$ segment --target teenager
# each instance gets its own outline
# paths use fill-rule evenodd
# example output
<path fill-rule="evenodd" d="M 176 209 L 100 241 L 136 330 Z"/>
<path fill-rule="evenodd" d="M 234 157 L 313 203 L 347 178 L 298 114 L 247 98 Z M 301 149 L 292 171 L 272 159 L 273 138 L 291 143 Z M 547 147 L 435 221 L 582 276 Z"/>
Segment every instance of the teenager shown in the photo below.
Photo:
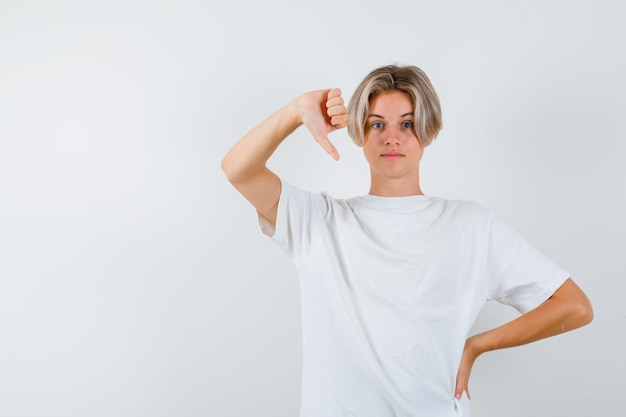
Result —
<path fill-rule="evenodd" d="M 424 150 L 441 130 L 441 113 L 438 97 L 426 74 L 415 66 L 387 66 L 375 69 L 359 84 L 346 110 L 339 88 L 304 93 L 270 116 L 240 139 L 226 155 L 221 165 L 229 181 L 256 208 L 263 233 L 279 245 L 297 265 L 301 292 L 303 341 L 303 364 L 301 417 L 436 417 L 470 415 L 468 383 L 473 363 L 481 353 L 521 345 L 580 327 L 592 321 L 592 309 L 586 296 L 563 269 L 542 254 L 492 212 L 474 203 L 424 195 L 420 186 L 419 166 Z M 302 124 L 334 160 L 340 157 L 328 138 L 330 132 L 348 126 L 348 133 L 362 150 L 370 168 L 371 178 L 369 194 L 339 200 L 328 195 L 305 192 L 282 180 L 265 165 L 280 143 Z M 512 306 L 522 313 L 518 318 L 497 328 L 468 337 L 468 331 L 487 300 L 495 300 Z"/>

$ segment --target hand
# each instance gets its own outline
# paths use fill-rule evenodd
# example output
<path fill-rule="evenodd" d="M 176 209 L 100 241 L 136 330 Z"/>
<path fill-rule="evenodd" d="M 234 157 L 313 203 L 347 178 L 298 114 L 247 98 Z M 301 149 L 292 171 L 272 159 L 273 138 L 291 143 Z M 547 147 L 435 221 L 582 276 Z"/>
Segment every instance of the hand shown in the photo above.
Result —
<path fill-rule="evenodd" d="M 313 137 L 332 158 L 338 161 L 339 157 L 338 152 L 328 138 L 328 134 L 333 131 L 347 126 L 349 121 L 349 116 L 339 89 L 313 91 L 302 95 L 297 100 L 297 106 L 302 122 L 307 128 Z"/>
<path fill-rule="evenodd" d="M 480 354 L 475 347 L 475 337 L 473 336 L 466 340 L 459 368 L 457 373 L 454 397 L 459 401 L 464 391 L 467 393 L 468 399 L 472 399 L 469 392 L 469 379 L 473 365 L 476 359 Z"/>

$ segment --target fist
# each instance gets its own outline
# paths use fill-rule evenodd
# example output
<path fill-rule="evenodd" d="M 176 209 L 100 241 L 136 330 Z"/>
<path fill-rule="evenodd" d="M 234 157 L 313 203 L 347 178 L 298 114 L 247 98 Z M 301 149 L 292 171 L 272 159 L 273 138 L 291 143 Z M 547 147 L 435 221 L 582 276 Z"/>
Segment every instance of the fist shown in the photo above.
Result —
<path fill-rule="evenodd" d="M 333 129 L 340 129 L 346 127 L 349 122 L 349 116 L 343 100 L 341 89 L 335 88 L 328 91 L 326 105 L 326 113 L 329 118 L 330 124 Z"/>

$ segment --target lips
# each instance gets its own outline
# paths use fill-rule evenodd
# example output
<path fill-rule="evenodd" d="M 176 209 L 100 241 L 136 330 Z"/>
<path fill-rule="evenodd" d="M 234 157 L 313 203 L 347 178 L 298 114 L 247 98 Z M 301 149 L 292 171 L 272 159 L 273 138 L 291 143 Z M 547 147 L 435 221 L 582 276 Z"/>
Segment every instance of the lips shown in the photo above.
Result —
<path fill-rule="evenodd" d="M 383 158 L 392 159 L 396 159 L 400 158 L 404 156 L 402 153 L 398 152 L 388 152 L 381 155 Z"/>

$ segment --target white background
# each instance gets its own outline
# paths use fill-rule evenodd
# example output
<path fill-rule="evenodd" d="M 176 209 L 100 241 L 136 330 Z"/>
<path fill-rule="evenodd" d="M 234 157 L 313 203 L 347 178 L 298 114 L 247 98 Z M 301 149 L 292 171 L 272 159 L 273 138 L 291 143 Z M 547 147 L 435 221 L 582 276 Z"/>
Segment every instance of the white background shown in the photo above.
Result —
<path fill-rule="evenodd" d="M 421 183 L 426 194 L 473 200 L 497 211 L 543 252 L 567 269 L 592 300 L 596 320 L 583 329 L 524 347 L 489 353 L 478 359 L 470 383 L 475 417 L 570 416 L 623 417 L 626 382 L 625 222 L 626 204 L 626 81 L 624 3 L 616 0 L 576 1 L 398 1 L 67 1 L 0 0 L 0 417 L 43 416 L 220 416 L 297 417 L 301 366 L 298 285 L 294 267 L 279 249 L 260 236 L 254 211 L 227 183 L 218 165 L 226 151 L 245 132 L 302 91 L 340 86 L 348 98 L 362 77 L 376 66 L 393 63 L 418 65 L 428 73 L 441 98 L 445 128 L 424 156 Z M 336 164 L 300 128 L 269 163 L 286 180 L 311 191 L 325 190 L 338 198 L 367 193 L 369 178 L 365 161 L 344 130 L 331 135 L 343 158 Z M 513 310 L 490 302 L 481 315 L 473 331 L 491 327 L 517 316 Z"/>

